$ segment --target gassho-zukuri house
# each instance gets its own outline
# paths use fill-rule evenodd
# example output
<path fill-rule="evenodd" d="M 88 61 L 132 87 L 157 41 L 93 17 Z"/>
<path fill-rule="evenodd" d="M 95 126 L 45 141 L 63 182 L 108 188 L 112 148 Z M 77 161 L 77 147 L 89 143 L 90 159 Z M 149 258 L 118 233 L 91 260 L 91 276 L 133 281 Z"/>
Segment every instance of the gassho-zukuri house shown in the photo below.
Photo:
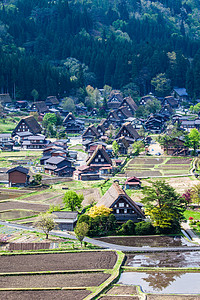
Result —
<path fill-rule="evenodd" d="M 114 210 L 111 212 L 114 214 L 118 223 L 123 223 L 129 220 L 131 220 L 134 222 L 140 222 L 146 219 L 142 209 L 143 204 L 134 202 L 119 185 L 117 182 L 114 182 L 107 192 L 104 195 L 97 204 L 97 206 L 99 206 L 103 205 Z"/>

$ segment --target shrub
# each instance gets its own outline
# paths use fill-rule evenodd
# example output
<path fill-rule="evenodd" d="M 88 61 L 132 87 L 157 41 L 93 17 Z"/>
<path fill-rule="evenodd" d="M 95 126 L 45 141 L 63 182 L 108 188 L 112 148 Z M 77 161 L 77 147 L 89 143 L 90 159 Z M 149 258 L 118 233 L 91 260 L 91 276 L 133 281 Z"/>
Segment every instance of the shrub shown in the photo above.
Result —
<path fill-rule="evenodd" d="M 126 223 L 122 224 L 122 225 L 119 231 L 118 232 L 119 234 L 126 235 L 134 235 L 135 233 L 135 225 L 133 221 L 132 220 L 128 220 Z"/>
<path fill-rule="evenodd" d="M 149 222 L 141 221 L 143 222 L 136 223 L 135 228 L 135 234 L 138 235 L 150 235 L 155 234 L 155 230 L 151 223 Z"/>

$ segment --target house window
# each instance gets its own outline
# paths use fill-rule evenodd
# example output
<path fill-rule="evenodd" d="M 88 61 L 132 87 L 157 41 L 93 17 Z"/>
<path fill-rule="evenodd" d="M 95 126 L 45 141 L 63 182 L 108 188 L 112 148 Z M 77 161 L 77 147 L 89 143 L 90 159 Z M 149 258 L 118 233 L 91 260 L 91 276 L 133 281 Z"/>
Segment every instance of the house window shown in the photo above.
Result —
<path fill-rule="evenodd" d="M 135 213 L 133 209 L 132 211 L 133 215 Z"/>
<path fill-rule="evenodd" d="M 127 209 L 124 209 L 124 213 L 127 214 Z"/>
<path fill-rule="evenodd" d="M 101 158 L 101 155 L 99 153 L 98 158 Z"/>
<path fill-rule="evenodd" d="M 115 204 L 114 207 L 117 207 L 117 204 Z"/>
<path fill-rule="evenodd" d="M 97 159 L 96 157 L 95 162 L 98 162 L 98 158 Z"/>
<path fill-rule="evenodd" d="M 119 203 L 119 207 L 124 207 L 124 203 Z"/>
<path fill-rule="evenodd" d="M 103 159 L 102 157 L 101 162 L 104 162 L 104 158 Z"/>
<path fill-rule="evenodd" d="M 119 209 L 116 209 L 116 213 L 119 214 Z"/>
<path fill-rule="evenodd" d="M 126 207 L 129 207 L 129 204 L 126 204 Z"/>

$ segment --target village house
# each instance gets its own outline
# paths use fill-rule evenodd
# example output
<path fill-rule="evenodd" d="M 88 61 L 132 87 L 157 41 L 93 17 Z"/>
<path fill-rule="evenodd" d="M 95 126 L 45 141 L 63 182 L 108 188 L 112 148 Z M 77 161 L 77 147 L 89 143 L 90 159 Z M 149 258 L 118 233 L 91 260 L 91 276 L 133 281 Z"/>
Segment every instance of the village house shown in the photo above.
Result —
<path fill-rule="evenodd" d="M 163 115 L 157 114 L 151 114 L 147 119 L 143 126 L 144 126 L 144 129 L 151 132 L 156 133 L 161 133 L 165 126 L 165 123 L 166 121 Z"/>
<path fill-rule="evenodd" d="M 51 109 L 57 109 L 59 105 L 59 102 L 56 96 L 48 96 L 46 99 L 45 103 L 48 108 Z"/>
<path fill-rule="evenodd" d="M 46 174 L 53 175 L 62 176 L 66 176 L 70 177 L 72 176 L 75 169 L 76 168 L 72 167 L 72 163 L 71 160 L 63 157 L 57 156 L 49 158 L 45 162 L 44 169 Z"/>
<path fill-rule="evenodd" d="M 24 149 L 43 149 L 51 142 L 45 139 L 47 138 L 45 136 L 41 134 L 36 134 L 38 135 L 30 135 L 24 138 L 21 142 L 21 147 Z"/>
<path fill-rule="evenodd" d="M 53 213 L 52 211 L 52 216 L 56 224 L 55 229 L 61 230 L 72 231 L 73 231 L 76 225 L 78 217 L 78 213 L 76 210 L 75 212 L 69 211 L 54 211 Z"/>
<path fill-rule="evenodd" d="M 169 96 L 165 97 L 162 103 L 162 105 L 168 105 L 173 109 L 177 108 L 178 106 L 178 101 L 172 96 Z"/>
<path fill-rule="evenodd" d="M 180 104 L 182 101 L 187 101 L 189 97 L 188 98 L 188 94 L 185 88 L 174 88 L 172 94 L 173 95 L 175 99 L 177 99 Z"/>
<path fill-rule="evenodd" d="M 132 117 L 133 115 L 134 117 L 135 112 L 138 108 L 138 107 L 135 102 L 132 98 L 132 97 L 129 96 L 129 97 L 124 98 L 120 105 L 120 107 L 126 107 L 130 112 Z"/>
<path fill-rule="evenodd" d="M 185 147 L 185 139 L 182 137 L 176 137 L 178 138 L 174 138 L 168 145 L 164 147 L 164 152 L 166 152 L 166 154 L 174 156 L 187 156 L 189 153 L 189 149 L 186 145 Z"/>
<path fill-rule="evenodd" d="M 137 204 L 133 201 L 119 185 L 116 181 L 112 185 L 100 200 L 98 201 L 97 206 L 99 206 L 103 205 L 113 210 L 112 212 L 115 216 L 118 223 L 124 223 L 128 221 L 128 220 L 132 220 L 134 222 L 140 222 L 144 220 L 145 216 L 142 210 L 141 211 L 142 205 L 138 204 L 140 203 Z"/>
<path fill-rule="evenodd" d="M 97 117 L 98 115 L 98 110 L 95 108 L 93 108 L 89 114 L 90 117 Z"/>
<path fill-rule="evenodd" d="M 34 111 L 38 113 L 39 115 L 41 114 L 43 115 L 49 112 L 49 110 L 45 102 L 43 101 L 40 101 L 36 102 L 32 104 L 30 110 L 28 111 L 32 111 L 30 112 Z"/>
<path fill-rule="evenodd" d="M 139 104 L 143 106 L 145 106 L 148 101 L 151 101 L 156 98 L 155 97 L 154 95 L 150 93 L 151 94 L 143 96 L 140 100 L 140 103 Z"/>
<path fill-rule="evenodd" d="M 111 94 L 107 102 L 107 106 L 109 110 L 114 110 L 118 109 L 123 100 L 123 98 L 119 92 L 113 94 Z"/>
<path fill-rule="evenodd" d="M 118 138 L 117 141 L 117 142 L 119 146 L 119 154 L 123 154 L 124 155 L 128 154 L 129 143 L 124 136 L 122 136 Z"/>
<path fill-rule="evenodd" d="M 106 131 L 106 130 L 103 124 L 101 123 L 99 124 L 98 124 L 96 128 L 97 128 L 97 132 L 101 135 L 99 136 L 104 136 Z"/>
<path fill-rule="evenodd" d="M 66 144 L 59 144 L 59 139 L 58 142 L 54 142 L 53 144 L 49 144 L 43 151 L 43 155 L 40 159 L 40 164 L 43 165 L 44 165 L 47 160 L 52 157 L 57 156 L 64 157 L 64 158 L 68 157 L 69 152 L 68 152 Z"/>
<path fill-rule="evenodd" d="M 128 178 L 125 183 L 126 190 L 127 189 L 134 189 L 139 188 L 141 187 L 141 183 L 140 179 L 136 178 L 138 177 L 133 176 L 133 177 Z"/>
<path fill-rule="evenodd" d="M 132 111 L 127 108 L 129 107 L 124 106 L 120 106 L 120 108 L 118 108 L 116 112 L 118 117 L 123 121 L 131 117 L 133 117 Z"/>
<path fill-rule="evenodd" d="M 9 186 L 11 187 L 16 186 L 27 186 L 29 184 L 29 180 L 30 176 L 28 175 L 29 171 L 30 170 L 21 166 L 17 166 L 17 167 L 11 169 L 7 171 L 8 175 Z"/>
<path fill-rule="evenodd" d="M 105 149 L 104 149 L 103 145 L 98 145 L 98 146 L 91 156 L 89 156 L 86 162 L 87 166 L 93 167 L 94 169 L 99 171 L 100 168 L 103 168 L 112 167 L 112 161 L 109 156 Z M 110 169 L 108 169 L 109 171 L 107 172 L 110 172 Z"/>
<path fill-rule="evenodd" d="M 12 100 L 9 94 L 0 94 L 0 102 L 4 107 L 12 103 Z"/>
<path fill-rule="evenodd" d="M 18 109 L 24 109 L 28 108 L 28 101 L 24 100 L 19 100 L 21 101 L 16 101 L 15 104 L 15 108 Z"/>
<path fill-rule="evenodd" d="M 128 141 L 130 145 L 131 144 L 138 140 L 140 137 L 138 133 L 135 128 L 134 129 L 130 122 L 127 122 L 123 124 L 116 136 L 115 139 L 117 139 L 121 137 L 125 137 L 127 141 Z"/>
<path fill-rule="evenodd" d="M 14 142 L 11 138 L 11 134 L 2 133 L 1 135 L 0 133 L 0 149 L 3 151 L 13 151 Z"/>
<path fill-rule="evenodd" d="M 88 112 L 87 107 L 80 105 L 77 104 L 75 107 L 76 109 L 76 114 L 79 115 L 87 115 Z"/>
<path fill-rule="evenodd" d="M 29 132 L 33 134 L 33 135 L 40 134 L 42 129 L 36 120 L 33 116 L 29 116 L 22 118 L 19 122 L 15 128 L 12 133 L 12 137 L 13 137 L 19 133 L 22 132 Z"/>
<path fill-rule="evenodd" d="M 94 180 L 98 180 L 100 179 L 98 170 L 95 169 L 95 168 L 88 166 L 85 165 L 83 166 L 76 167 L 78 168 L 73 172 L 73 176 L 74 180 L 80 180 L 85 181 Z"/>
<path fill-rule="evenodd" d="M 63 121 L 63 124 L 67 133 L 79 133 L 83 131 L 84 129 L 84 121 L 78 120 L 76 119 L 74 115 L 70 112 L 65 118 Z"/>
<path fill-rule="evenodd" d="M 110 111 L 110 112 L 107 118 L 108 128 L 111 124 L 112 125 L 115 127 L 119 127 L 122 122 L 122 119 L 118 117 L 117 112 L 114 110 Z"/>
<path fill-rule="evenodd" d="M 99 138 L 100 136 L 100 135 L 97 130 L 95 126 L 94 125 L 90 125 L 85 131 L 82 135 L 82 139 L 83 141 L 88 140 L 94 140 Z"/>

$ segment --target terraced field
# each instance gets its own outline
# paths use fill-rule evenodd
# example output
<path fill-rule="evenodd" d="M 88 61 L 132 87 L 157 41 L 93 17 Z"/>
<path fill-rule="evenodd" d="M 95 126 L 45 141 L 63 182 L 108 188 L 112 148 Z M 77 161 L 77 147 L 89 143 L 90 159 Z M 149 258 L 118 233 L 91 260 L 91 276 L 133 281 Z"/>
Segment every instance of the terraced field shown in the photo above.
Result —
<path fill-rule="evenodd" d="M 121 256 L 121 260 L 115 251 L 103 251 L 81 251 L 77 253 L 76 252 L 52 253 L 19 254 L 0 255 L 1 272 L 0 277 L 0 299 L 12 300 L 17 299 L 24 300 L 28 297 L 31 299 L 71 299 L 76 300 L 89 299 L 86 297 L 92 293 L 96 294 L 117 277 L 119 273 L 119 269 L 125 255 L 120 254 Z"/>
<path fill-rule="evenodd" d="M 188 175 L 192 165 L 192 159 L 190 158 L 174 157 L 136 157 L 128 162 L 124 169 L 124 173 L 119 175 L 120 176 L 124 177 L 124 176 L 128 177 L 135 176 L 141 178 L 150 177 L 154 177 L 176 175 Z"/>

